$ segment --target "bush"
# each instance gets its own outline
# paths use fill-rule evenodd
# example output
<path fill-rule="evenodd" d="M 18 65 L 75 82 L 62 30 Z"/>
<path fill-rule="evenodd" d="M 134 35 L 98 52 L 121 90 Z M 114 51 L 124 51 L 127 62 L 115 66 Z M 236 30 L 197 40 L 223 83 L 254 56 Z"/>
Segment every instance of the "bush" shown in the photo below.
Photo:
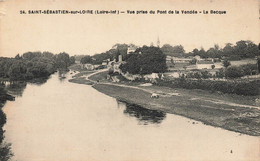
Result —
<path fill-rule="evenodd" d="M 11 150 L 11 144 L 1 144 L 0 147 L 0 160 L 2 161 L 6 161 L 10 160 L 13 155 L 12 151 Z"/>
<path fill-rule="evenodd" d="M 227 78 L 232 78 L 230 79 L 242 77 L 243 75 L 243 71 L 241 67 L 231 66 L 232 67 L 228 67 L 226 70 L 225 74 Z"/>
<path fill-rule="evenodd" d="M 243 71 L 243 75 L 250 75 L 254 74 L 254 71 L 257 71 L 257 65 L 255 64 L 245 64 L 247 65 L 242 65 L 240 66 Z"/>
<path fill-rule="evenodd" d="M 179 88 L 194 89 L 198 89 L 214 91 L 219 91 L 225 93 L 229 93 L 241 95 L 259 95 L 260 80 L 252 81 L 222 81 L 202 80 L 194 80 L 179 78 L 179 79 L 163 81 L 164 80 L 159 80 L 157 81 L 157 85 L 161 86 L 165 86 L 173 88 Z"/>

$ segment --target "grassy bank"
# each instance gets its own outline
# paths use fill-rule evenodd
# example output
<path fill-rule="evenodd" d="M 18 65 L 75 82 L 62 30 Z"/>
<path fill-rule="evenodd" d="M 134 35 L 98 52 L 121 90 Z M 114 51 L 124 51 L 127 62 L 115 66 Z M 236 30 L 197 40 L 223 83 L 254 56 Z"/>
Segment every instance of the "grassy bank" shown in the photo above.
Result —
<path fill-rule="evenodd" d="M 95 71 L 83 71 L 81 72 L 76 74 L 72 77 L 73 78 L 68 81 L 74 83 L 83 84 L 91 85 L 94 84 L 90 81 L 86 79 L 86 76 L 94 72 Z"/>
<path fill-rule="evenodd" d="M 99 91 L 110 96 L 115 98 L 121 101 L 127 102 L 131 104 L 136 104 L 145 108 L 156 110 L 158 110 L 169 113 L 181 115 L 195 120 L 201 121 L 206 124 L 245 134 L 256 136 L 260 136 L 260 111 L 254 108 L 250 108 L 233 105 L 206 100 L 201 97 L 194 99 L 194 95 L 180 93 L 180 95 L 160 95 L 159 99 L 154 99 L 150 98 L 151 93 L 140 89 L 118 86 L 110 84 L 95 84 L 93 87 Z M 149 88 L 152 90 L 157 91 L 156 86 L 150 86 Z M 168 93 L 161 88 L 161 92 Z"/>
<path fill-rule="evenodd" d="M 151 86 L 139 86 L 143 82 L 138 82 L 122 81 L 118 83 L 112 83 L 106 79 L 107 71 L 104 71 L 90 76 L 89 79 L 95 82 L 99 81 L 99 83 L 93 85 L 94 88 L 101 92 L 124 102 L 138 105 L 145 108 L 179 115 L 199 121 L 212 126 L 219 127 L 229 130 L 255 136 L 260 136 L 260 110 L 253 107 L 258 107 L 259 103 L 257 104 L 255 100 L 259 96 L 245 96 L 233 94 L 227 94 L 198 89 L 187 89 L 153 85 Z M 74 83 L 87 84 L 93 84 L 80 75 L 74 81 Z M 151 93 L 155 93 L 159 94 L 159 99 L 151 99 Z"/>

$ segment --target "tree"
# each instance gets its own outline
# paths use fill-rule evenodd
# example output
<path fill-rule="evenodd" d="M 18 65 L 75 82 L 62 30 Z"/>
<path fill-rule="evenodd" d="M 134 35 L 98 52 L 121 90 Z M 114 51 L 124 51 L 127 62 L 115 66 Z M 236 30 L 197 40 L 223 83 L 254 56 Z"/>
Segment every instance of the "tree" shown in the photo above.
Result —
<path fill-rule="evenodd" d="M 41 57 L 42 55 L 42 53 L 40 52 L 27 52 L 22 55 L 22 56 L 24 59 L 31 60 L 36 57 Z"/>
<path fill-rule="evenodd" d="M 80 63 L 83 64 L 89 64 L 93 62 L 91 56 L 87 55 L 88 56 L 83 56 L 85 57 L 81 58 Z"/>
<path fill-rule="evenodd" d="M 121 64 L 119 68 L 125 73 L 128 72 L 131 74 L 140 74 L 141 64 L 141 56 L 139 54 L 135 53 L 132 53 L 128 55 L 127 58 L 126 62 L 128 63 L 124 64 Z"/>
<path fill-rule="evenodd" d="M 228 57 L 232 55 L 234 55 L 234 51 L 233 44 L 229 43 L 227 43 L 223 49 L 223 53 L 222 56 Z"/>
<path fill-rule="evenodd" d="M 9 69 L 8 74 L 11 81 L 24 80 L 25 78 L 26 73 L 27 71 L 25 63 L 24 63 L 21 61 L 14 61 L 16 62 L 12 63 L 11 67 Z"/>
<path fill-rule="evenodd" d="M 167 70 L 166 61 L 166 55 L 164 55 L 160 49 L 156 47 L 151 47 L 143 46 L 142 48 L 138 48 L 135 53 L 129 55 L 126 60 L 126 63 L 121 65 L 120 68 L 123 72 L 128 72 L 132 74 L 145 74 L 158 73 L 162 73 L 166 71 Z"/>
<path fill-rule="evenodd" d="M 76 57 L 72 56 L 70 58 L 70 64 L 75 64 L 75 58 Z"/>
<path fill-rule="evenodd" d="M 260 58 L 257 58 L 257 61 L 258 73 L 260 73 Z"/>
<path fill-rule="evenodd" d="M 223 78 L 225 75 L 225 73 L 222 67 L 220 70 L 216 72 L 216 77 L 219 78 Z"/>
<path fill-rule="evenodd" d="M 225 73 L 227 78 L 238 78 L 243 76 L 243 71 L 240 67 L 232 66 L 230 67 L 228 67 Z"/>
<path fill-rule="evenodd" d="M 223 61 L 223 66 L 226 68 L 231 65 L 230 61 L 226 59 Z"/>
<path fill-rule="evenodd" d="M 183 57 L 185 53 L 185 51 L 182 45 L 170 46 L 172 45 L 166 44 L 162 46 L 161 51 L 166 55 L 177 57 Z"/>
<path fill-rule="evenodd" d="M 211 68 L 214 69 L 215 67 L 215 65 L 211 65 Z"/>
<path fill-rule="evenodd" d="M 68 54 L 64 52 L 60 53 L 56 56 L 56 63 L 58 68 L 61 69 L 67 69 L 70 64 L 70 59 L 69 54 Z"/>
<path fill-rule="evenodd" d="M 194 50 L 193 48 L 192 54 L 193 52 L 193 56 L 199 55 L 199 51 L 196 47 Z"/>
<path fill-rule="evenodd" d="M 206 79 L 212 76 L 211 75 L 208 71 L 201 71 L 201 77 L 204 79 Z"/>
<path fill-rule="evenodd" d="M 112 60 L 113 59 L 113 55 L 111 55 L 111 54 L 108 50 L 107 52 L 99 54 L 96 54 L 92 56 L 93 62 L 91 63 L 96 64 L 102 64 L 103 60 L 108 60 L 106 59 Z"/>
<path fill-rule="evenodd" d="M 15 56 L 15 59 L 22 59 L 22 58 L 19 53 Z"/>

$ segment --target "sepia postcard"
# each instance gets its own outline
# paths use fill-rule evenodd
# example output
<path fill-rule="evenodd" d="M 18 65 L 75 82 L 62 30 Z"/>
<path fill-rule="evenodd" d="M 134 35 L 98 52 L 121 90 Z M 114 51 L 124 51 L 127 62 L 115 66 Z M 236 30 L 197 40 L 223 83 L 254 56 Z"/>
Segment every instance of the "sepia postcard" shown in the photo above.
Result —
<path fill-rule="evenodd" d="M 254 0 L 130 0 L 0 0 L 0 161 L 260 161 L 260 156 L 260 0 Z"/>

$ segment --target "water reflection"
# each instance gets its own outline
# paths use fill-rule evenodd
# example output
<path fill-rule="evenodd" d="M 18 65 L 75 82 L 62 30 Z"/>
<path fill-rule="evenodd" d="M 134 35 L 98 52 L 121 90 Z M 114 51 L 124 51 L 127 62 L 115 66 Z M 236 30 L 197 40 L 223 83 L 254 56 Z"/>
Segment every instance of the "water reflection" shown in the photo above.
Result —
<path fill-rule="evenodd" d="M 59 78 L 60 82 L 64 82 L 65 78 L 66 78 L 69 71 L 65 70 L 59 70 L 58 73 Z"/>
<path fill-rule="evenodd" d="M 154 110 L 152 110 L 146 109 L 140 106 L 132 104 L 122 102 L 118 101 L 119 108 L 121 105 L 125 106 L 125 110 L 122 112 L 126 115 L 128 115 L 132 117 L 136 117 L 138 120 L 139 124 L 147 125 L 150 124 L 160 124 L 166 117 L 166 113 L 160 111 Z"/>
<path fill-rule="evenodd" d="M 8 93 L 14 96 L 18 96 L 21 97 L 25 88 L 26 88 L 27 84 L 27 82 L 19 81 L 15 82 L 9 83 L 6 85 L 6 91 L 7 89 Z"/>
<path fill-rule="evenodd" d="M 34 84 L 35 85 L 39 85 L 39 86 L 45 83 L 46 83 L 49 78 L 50 77 L 45 78 L 42 78 L 34 79 L 30 81 L 27 82 Z"/>

